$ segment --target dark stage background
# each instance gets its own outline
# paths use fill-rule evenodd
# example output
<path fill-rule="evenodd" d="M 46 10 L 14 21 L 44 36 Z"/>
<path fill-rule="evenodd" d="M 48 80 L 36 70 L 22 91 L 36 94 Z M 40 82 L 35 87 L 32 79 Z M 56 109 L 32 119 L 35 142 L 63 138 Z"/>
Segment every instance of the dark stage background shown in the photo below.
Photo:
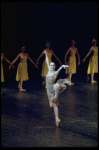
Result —
<path fill-rule="evenodd" d="M 45 47 L 46 41 L 51 41 L 51 48 L 59 58 L 64 65 L 64 60 L 65 54 L 71 45 L 71 40 L 74 39 L 76 43 L 75 45 L 78 49 L 80 55 L 81 61 L 85 56 L 89 50 L 92 45 L 92 39 L 95 38 L 98 42 L 98 3 L 96 2 L 60 2 L 5 2 L 1 2 L 1 52 L 3 52 L 8 59 L 12 62 L 20 51 L 21 44 L 26 46 L 26 51 L 34 62 L 35 62 Z M 36 69 L 33 64 L 28 61 L 28 65 L 29 77 L 30 79 L 35 78 L 40 78 L 41 67 L 44 59 L 44 55 L 39 62 L 39 70 Z M 8 70 L 8 65 L 4 60 L 4 65 L 5 81 L 10 81 L 15 79 L 16 72 L 19 61 L 14 64 L 15 69 Z M 90 57 L 88 57 L 85 63 L 80 63 L 82 64 L 77 68 L 77 74 L 86 74 L 88 63 Z M 59 65 L 58 61 L 54 58 L 52 58 L 55 63 L 58 69 Z M 62 77 L 62 73 L 64 73 L 64 69 L 60 75 Z"/>

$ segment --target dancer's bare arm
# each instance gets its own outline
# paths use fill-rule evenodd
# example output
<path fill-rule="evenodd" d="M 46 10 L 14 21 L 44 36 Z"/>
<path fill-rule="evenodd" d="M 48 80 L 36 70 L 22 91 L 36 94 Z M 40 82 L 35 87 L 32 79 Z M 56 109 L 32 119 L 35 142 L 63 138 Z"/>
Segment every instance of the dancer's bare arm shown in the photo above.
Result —
<path fill-rule="evenodd" d="M 19 53 L 15 59 L 14 59 L 9 67 L 9 71 L 11 69 L 11 65 L 12 67 L 14 63 L 20 58 L 20 54 Z"/>
<path fill-rule="evenodd" d="M 68 55 L 71 49 L 69 48 L 65 55 L 65 64 L 67 64 L 66 59 L 67 59 L 67 55 Z"/>
<path fill-rule="evenodd" d="M 38 62 L 40 58 L 44 55 L 44 51 L 43 51 L 38 58 L 36 62 L 36 65 L 40 64 Z"/>
<path fill-rule="evenodd" d="M 18 54 L 16 58 L 13 60 L 11 64 L 13 65 L 20 57 L 20 54 Z"/>
<path fill-rule="evenodd" d="M 49 60 L 47 54 L 47 52 L 46 51 L 42 52 L 44 53 L 46 57 L 46 60 L 47 64 L 49 70 L 50 67 Z"/>
<path fill-rule="evenodd" d="M 59 59 L 54 53 L 52 50 L 51 51 L 53 55 L 60 63 L 60 65 L 62 65 L 61 61 Z"/>
<path fill-rule="evenodd" d="M 93 49 L 93 47 L 91 47 L 89 51 L 85 57 L 82 61 L 83 62 L 85 62 L 86 58 L 89 56 Z"/>
<path fill-rule="evenodd" d="M 78 65 L 80 65 L 80 56 L 78 52 L 78 49 L 77 51 L 78 61 Z"/>
<path fill-rule="evenodd" d="M 31 63 L 34 64 L 37 69 L 39 69 L 32 59 L 30 57 L 28 54 L 26 54 Z"/>
<path fill-rule="evenodd" d="M 3 56 L 7 63 L 9 63 L 11 66 L 11 62 L 6 58 L 4 54 L 3 55 Z"/>
<path fill-rule="evenodd" d="M 66 69 L 66 68 L 70 67 L 67 65 L 63 65 L 60 67 L 59 68 L 55 73 L 55 75 L 58 75 L 62 68 Z"/>

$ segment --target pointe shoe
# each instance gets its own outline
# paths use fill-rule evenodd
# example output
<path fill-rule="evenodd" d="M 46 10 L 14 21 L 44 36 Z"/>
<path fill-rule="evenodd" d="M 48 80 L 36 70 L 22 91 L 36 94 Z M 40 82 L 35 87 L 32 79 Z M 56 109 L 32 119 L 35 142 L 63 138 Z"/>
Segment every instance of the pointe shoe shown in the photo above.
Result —
<path fill-rule="evenodd" d="M 58 118 L 56 121 L 56 125 L 58 128 L 59 122 L 62 121 Z"/>
<path fill-rule="evenodd" d="M 71 82 L 67 85 L 73 85 L 75 84 Z"/>
<path fill-rule="evenodd" d="M 64 84 L 70 84 L 71 83 L 67 78 L 64 82 Z"/>
<path fill-rule="evenodd" d="M 25 89 L 19 88 L 19 91 L 27 91 Z"/>
<path fill-rule="evenodd" d="M 92 79 L 91 83 L 97 83 L 97 81 L 93 80 Z"/>

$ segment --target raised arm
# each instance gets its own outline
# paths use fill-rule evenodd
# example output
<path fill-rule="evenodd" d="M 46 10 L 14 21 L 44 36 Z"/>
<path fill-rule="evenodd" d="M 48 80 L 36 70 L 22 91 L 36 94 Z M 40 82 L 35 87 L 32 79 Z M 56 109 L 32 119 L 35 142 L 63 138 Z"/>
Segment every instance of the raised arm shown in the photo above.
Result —
<path fill-rule="evenodd" d="M 93 49 L 92 47 L 91 47 L 88 53 L 82 61 L 83 62 L 85 62 L 86 58 L 89 56 Z"/>
<path fill-rule="evenodd" d="M 60 63 L 60 65 L 62 65 L 61 61 L 59 59 L 54 53 L 52 50 L 51 51 L 53 55 Z"/>
<path fill-rule="evenodd" d="M 37 66 L 38 64 L 38 62 L 40 58 L 44 55 L 44 51 L 43 51 L 38 58 L 36 62 Z"/>
<path fill-rule="evenodd" d="M 46 58 L 46 63 L 47 61 L 48 70 L 50 67 L 49 60 L 47 54 L 48 53 L 44 50 L 43 54 L 45 54 Z"/>
<path fill-rule="evenodd" d="M 68 65 L 63 65 L 60 67 L 59 68 L 56 72 L 55 70 L 55 75 L 57 76 L 63 67 L 65 69 L 69 67 Z"/>
<path fill-rule="evenodd" d="M 70 48 L 69 48 L 65 55 L 65 64 L 68 64 L 66 62 L 67 56 L 70 51 Z"/>
<path fill-rule="evenodd" d="M 39 69 L 32 59 L 30 58 L 28 54 L 27 55 L 27 56 L 31 63 L 33 63 L 37 69 Z"/>

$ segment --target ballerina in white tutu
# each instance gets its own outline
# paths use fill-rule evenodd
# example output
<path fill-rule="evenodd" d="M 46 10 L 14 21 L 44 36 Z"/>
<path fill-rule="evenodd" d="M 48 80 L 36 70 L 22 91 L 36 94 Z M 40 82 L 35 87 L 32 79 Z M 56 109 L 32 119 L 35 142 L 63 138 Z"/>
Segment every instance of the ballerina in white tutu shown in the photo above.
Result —
<path fill-rule="evenodd" d="M 66 68 L 70 66 L 66 65 L 62 65 L 57 71 L 55 71 L 55 67 L 56 67 L 54 62 L 52 62 L 49 64 L 48 56 L 47 55 L 46 51 L 44 51 L 44 53 L 46 56 L 46 60 L 48 67 L 48 72 L 46 76 L 47 86 L 47 93 L 49 101 L 50 108 L 51 107 L 55 108 L 54 109 L 55 119 L 56 125 L 57 127 L 60 121 L 58 114 L 58 97 L 59 93 L 60 93 L 64 90 L 66 89 L 66 85 L 64 84 L 69 84 L 70 80 L 69 82 L 68 79 L 64 78 L 66 79 L 59 79 L 55 84 L 55 81 L 59 73 L 62 68 L 66 69 Z"/>

